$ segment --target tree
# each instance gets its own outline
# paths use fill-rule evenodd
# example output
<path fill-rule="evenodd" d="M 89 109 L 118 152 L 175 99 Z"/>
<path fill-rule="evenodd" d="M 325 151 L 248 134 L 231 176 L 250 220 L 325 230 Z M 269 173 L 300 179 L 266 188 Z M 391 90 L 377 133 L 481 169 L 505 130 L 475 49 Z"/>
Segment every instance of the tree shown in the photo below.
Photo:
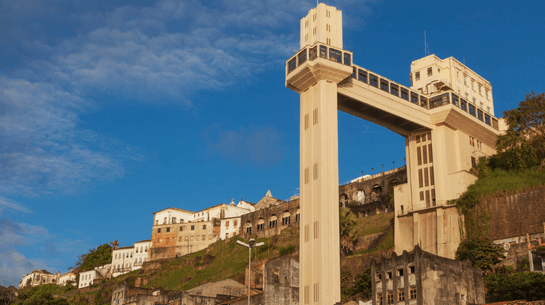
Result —
<path fill-rule="evenodd" d="M 545 158 L 545 93 L 537 94 L 533 92 L 526 96 L 525 100 L 520 102 L 516 109 L 507 110 L 503 112 L 504 118 L 508 126 L 506 133 L 497 137 L 496 148 L 498 153 L 490 158 L 490 163 L 493 168 L 502 168 L 508 170 L 512 168 L 526 168 L 536 166 L 541 164 Z"/>
<path fill-rule="evenodd" d="M 341 208 L 339 213 L 340 217 L 340 238 L 341 248 L 344 254 L 351 253 L 354 249 L 354 243 L 358 236 L 356 217 L 348 208 Z"/>
<path fill-rule="evenodd" d="M 495 302 L 517 300 L 526 300 L 528 301 L 541 300 L 545 299 L 545 275 L 540 273 L 530 272 L 518 272 L 514 274 L 509 274 L 509 272 L 498 272 L 485 277 L 484 281 L 487 292 L 486 298 L 487 302 Z"/>
<path fill-rule="evenodd" d="M 103 244 L 95 249 L 90 249 L 89 253 L 83 254 L 78 256 L 78 262 L 76 262 L 76 267 L 80 267 L 80 271 L 84 271 L 93 270 L 95 266 L 98 266 L 104 264 L 110 263 L 112 259 L 112 250 L 111 246 L 107 244 Z"/>
<path fill-rule="evenodd" d="M 504 258 L 503 251 L 503 247 L 500 245 L 493 244 L 489 238 L 482 238 L 480 239 L 473 239 L 465 240 L 460 243 L 456 253 L 456 260 L 463 261 L 470 260 L 473 268 L 477 268 L 483 270 L 492 270 L 494 265 L 499 262 L 500 258 Z"/>

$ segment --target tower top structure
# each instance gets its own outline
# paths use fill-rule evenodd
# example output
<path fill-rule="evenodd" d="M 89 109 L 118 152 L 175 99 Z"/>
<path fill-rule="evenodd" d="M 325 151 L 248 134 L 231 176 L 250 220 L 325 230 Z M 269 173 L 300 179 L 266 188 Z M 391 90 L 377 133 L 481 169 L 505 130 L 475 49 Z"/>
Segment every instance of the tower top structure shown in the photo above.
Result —
<path fill-rule="evenodd" d="M 343 48 L 342 32 L 342 12 L 334 7 L 320 2 L 317 7 L 310 10 L 308 14 L 300 20 L 300 47 L 301 49 L 308 45 L 312 45 L 318 42 L 326 44 L 333 47 L 341 49 Z"/>

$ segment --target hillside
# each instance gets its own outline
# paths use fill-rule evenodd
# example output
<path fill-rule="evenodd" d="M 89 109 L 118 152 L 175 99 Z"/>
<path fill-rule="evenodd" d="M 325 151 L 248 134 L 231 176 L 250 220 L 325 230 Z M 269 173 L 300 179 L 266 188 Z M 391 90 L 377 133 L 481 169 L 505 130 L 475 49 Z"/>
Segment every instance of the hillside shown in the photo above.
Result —
<path fill-rule="evenodd" d="M 207 283 L 231 278 L 243 283 L 248 260 L 248 249 L 238 245 L 235 241 L 243 239 L 235 237 L 230 239 L 217 242 L 206 249 L 178 258 L 148 262 L 144 264 L 143 268 L 112 279 L 108 281 L 82 289 L 78 289 L 67 292 L 66 288 L 53 285 L 43 285 L 20 291 L 30 297 L 41 294 L 56 295 L 67 300 L 69 304 L 110 304 L 111 294 L 114 287 L 125 282 L 132 286 L 147 288 L 162 288 L 166 290 L 187 290 Z M 389 229 L 393 216 L 393 212 L 357 219 L 357 229 L 360 236 L 359 240 L 365 240 L 365 236 L 371 236 L 376 240 L 380 237 L 380 242 L 376 244 L 372 250 L 366 249 L 356 252 L 349 256 L 341 258 L 341 266 L 351 266 L 349 271 L 343 271 L 346 279 L 342 284 L 347 287 L 354 287 L 354 281 L 363 270 L 365 264 L 370 256 L 379 257 L 385 253 L 393 250 L 393 230 Z M 264 242 L 264 246 L 252 250 L 252 262 L 275 258 L 287 254 L 298 255 L 299 239 L 299 228 L 296 224 L 276 235 L 270 238 L 257 239 L 257 242 Z M 343 293 L 350 290 L 350 296 L 355 295 L 351 289 L 343 289 Z"/>

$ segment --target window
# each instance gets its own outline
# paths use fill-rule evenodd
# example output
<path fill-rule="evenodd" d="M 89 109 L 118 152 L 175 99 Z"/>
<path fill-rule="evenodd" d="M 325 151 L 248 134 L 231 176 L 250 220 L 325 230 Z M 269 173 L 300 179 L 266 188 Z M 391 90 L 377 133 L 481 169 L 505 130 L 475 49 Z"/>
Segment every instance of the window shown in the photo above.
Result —
<path fill-rule="evenodd" d="M 416 286 L 411 286 L 410 289 L 410 299 L 415 299 L 417 298 L 416 293 Z"/>
<path fill-rule="evenodd" d="M 415 79 L 416 81 L 420 80 L 420 72 L 415 72 Z"/>
<path fill-rule="evenodd" d="M 418 104 L 418 94 L 411 92 L 411 103 Z"/>
<path fill-rule="evenodd" d="M 182 226 L 180 226 L 179 229 L 179 231 L 183 231 L 184 227 Z"/>
<path fill-rule="evenodd" d="M 317 46 L 315 46 L 309 49 L 309 60 L 313 60 L 317 58 Z"/>
<path fill-rule="evenodd" d="M 393 293 L 392 291 L 388 291 L 387 294 L 387 304 L 394 304 L 394 298 Z"/>
<path fill-rule="evenodd" d="M 470 104 L 469 105 L 469 114 L 473 116 L 476 116 L 476 109 L 474 105 Z"/>
<path fill-rule="evenodd" d="M 262 224 L 258 224 L 257 227 L 257 231 L 263 231 L 264 229 L 264 223 L 260 223 Z"/>
<path fill-rule="evenodd" d="M 250 226 L 246 228 L 246 233 L 252 233 L 252 227 Z"/>
<path fill-rule="evenodd" d="M 409 99 L 409 94 L 407 89 L 403 88 L 401 90 L 401 98 L 402 98 L 408 101 Z"/>
<path fill-rule="evenodd" d="M 330 48 L 329 51 L 329 59 L 336 62 L 341 63 L 342 63 L 342 52 L 339 51 L 332 48 Z"/>
<path fill-rule="evenodd" d="M 298 212 L 296 215 L 296 222 L 299 222 L 300 220 L 300 215 Z"/>
<path fill-rule="evenodd" d="M 459 99 L 457 95 L 453 94 L 452 95 L 452 104 L 453 104 L 458 107 L 460 106 L 459 103 Z"/>
<path fill-rule="evenodd" d="M 402 288 L 400 289 L 398 289 L 398 302 L 404 301 L 405 299 L 404 293 L 404 289 Z"/>
<path fill-rule="evenodd" d="M 344 53 L 344 64 L 347 65 L 351 65 L 351 54 L 349 53 Z"/>
<path fill-rule="evenodd" d="M 275 218 L 273 221 L 272 219 L 269 223 L 269 227 L 271 228 L 273 228 L 277 227 L 277 221 Z"/>
<path fill-rule="evenodd" d="M 225 225 L 228 229 L 229 225 L 229 221 L 226 221 Z"/>
<path fill-rule="evenodd" d="M 360 69 L 358 69 L 358 80 L 363 82 L 367 83 L 367 72 Z"/>
<path fill-rule="evenodd" d="M 380 82 L 380 89 L 384 91 L 388 92 L 389 86 L 389 85 L 388 81 L 381 79 Z"/>
<path fill-rule="evenodd" d="M 307 57 L 307 50 L 305 49 L 299 53 L 298 56 L 298 65 L 300 65 L 304 63 L 305 61 L 306 63 Z"/>
<path fill-rule="evenodd" d="M 485 123 L 490 126 L 491 124 L 490 115 L 486 114 L 485 115 Z"/>
<path fill-rule="evenodd" d="M 352 78 L 356 79 L 357 77 L 357 69 L 354 65 L 353 67 L 353 72 L 351 76 Z"/>
<path fill-rule="evenodd" d="M 398 269 L 397 270 L 397 276 L 403 276 L 404 274 L 403 270 L 404 272 L 404 269 L 402 268 Z"/>
<path fill-rule="evenodd" d="M 296 59 L 295 57 L 289 61 L 288 64 L 288 73 L 289 73 L 296 69 L 297 65 Z"/>
<path fill-rule="evenodd" d="M 233 226 L 236 227 L 237 227 L 238 223 L 237 219 L 236 221 L 235 219 L 234 222 Z"/>
<path fill-rule="evenodd" d="M 428 109 L 428 99 L 422 96 L 420 96 L 420 106 L 424 108 Z"/>
<path fill-rule="evenodd" d="M 431 67 L 427 69 L 427 74 L 428 76 L 432 76 L 432 68 Z"/>
<path fill-rule="evenodd" d="M 463 99 L 461 99 L 460 108 L 465 111 L 467 112 L 467 101 Z"/>
<path fill-rule="evenodd" d="M 392 272 L 390 271 L 391 272 L 387 272 L 386 275 L 386 279 L 392 279 Z"/>
<path fill-rule="evenodd" d="M 477 165 L 476 162 L 476 158 L 472 156 L 471 159 L 472 166 L 474 169 Z"/>
<path fill-rule="evenodd" d="M 159 224 L 159 220 L 156 220 L 156 223 L 154 224 L 158 225 Z"/>
<path fill-rule="evenodd" d="M 395 84 L 391 83 L 390 86 L 390 93 L 396 96 L 399 96 L 399 86 Z"/>
<path fill-rule="evenodd" d="M 167 217 L 164 217 L 163 224 L 166 224 L 167 222 Z"/>
<path fill-rule="evenodd" d="M 410 274 L 414 274 L 415 272 L 415 266 L 413 265 L 414 266 L 409 266 L 408 269 L 408 273 Z"/>
<path fill-rule="evenodd" d="M 479 120 L 483 121 L 483 111 L 479 109 L 477 110 L 478 112 L 478 118 Z"/>
<path fill-rule="evenodd" d="M 172 217 L 172 222 L 173 224 L 176 223 L 176 217 Z"/>
<path fill-rule="evenodd" d="M 195 226 L 193 225 L 191 225 L 191 229 L 192 231 L 195 230 Z"/>
<path fill-rule="evenodd" d="M 170 227 L 167 227 L 166 230 L 166 232 L 170 232 Z"/>
<path fill-rule="evenodd" d="M 207 225 L 203 225 L 202 228 L 204 230 L 206 230 Z"/>
<path fill-rule="evenodd" d="M 290 224 L 290 216 L 288 215 L 289 216 L 284 216 L 282 219 L 282 225 L 286 225 Z"/>
<path fill-rule="evenodd" d="M 326 46 L 320 45 L 320 52 L 319 56 L 322 58 L 327 58 L 327 48 Z"/>
<path fill-rule="evenodd" d="M 377 293 L 376 300 L 376 304 L 382 304 L 382 293 Z"/>
<path fill-rule="evenodd" d="M 369 74 L 369 84 L 373 86 L 378 88 L 378 77 L 372 74 Z"/>
<path fill-rule="evenodd" d="M 158 228 L 157 233 L 161 233 L 161 228 Z"/>

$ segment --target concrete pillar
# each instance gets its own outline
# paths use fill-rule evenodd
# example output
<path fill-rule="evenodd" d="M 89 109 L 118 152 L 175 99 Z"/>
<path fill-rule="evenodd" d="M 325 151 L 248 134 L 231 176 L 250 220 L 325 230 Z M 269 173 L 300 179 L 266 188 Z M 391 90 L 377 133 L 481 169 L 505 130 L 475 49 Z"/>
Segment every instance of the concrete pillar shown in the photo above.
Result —
<path fill-rule="evenodd" d="M 337 84 L 324 80 L 319 80 L 300 95 L 301 108 L 300 141 L 300 185 L 301 195 L 300 204 L 301 214 L 300 233 L 301 265 L 300 292 L 301 304 L 333 304 L 340 301 L 340 268 L 338 186 L 338 147 L 337 124 Z"/>

